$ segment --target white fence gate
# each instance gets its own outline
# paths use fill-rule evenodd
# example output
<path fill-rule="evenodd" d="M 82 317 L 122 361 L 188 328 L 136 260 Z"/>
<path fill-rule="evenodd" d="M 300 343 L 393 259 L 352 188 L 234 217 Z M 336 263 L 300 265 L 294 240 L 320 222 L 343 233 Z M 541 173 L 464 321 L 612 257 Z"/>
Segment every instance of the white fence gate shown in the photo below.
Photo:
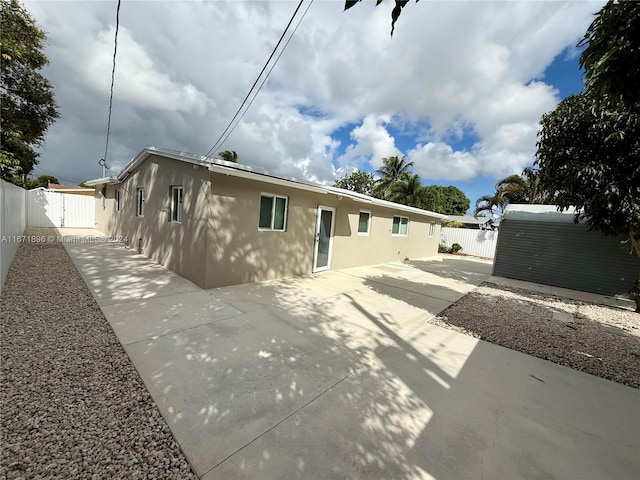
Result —
<path fill-rule="evenodd" d="M 27 226 L 40 227 L 94 228 L 95 228 L 95 197 L 89 196 L 57 193 L 39 189 L 27 191 Z"/>
<path fill-rule="evenodd" d="M 494 258 L 497 243 L 498 231 L 481 230 L 477 229 L 455 228 L 445 227 L 441 229 L 441 243 L 451 247 L 453 243 L 458 243 L 463 247 L 461 252 L 471 255 L 490 258 Z"/>

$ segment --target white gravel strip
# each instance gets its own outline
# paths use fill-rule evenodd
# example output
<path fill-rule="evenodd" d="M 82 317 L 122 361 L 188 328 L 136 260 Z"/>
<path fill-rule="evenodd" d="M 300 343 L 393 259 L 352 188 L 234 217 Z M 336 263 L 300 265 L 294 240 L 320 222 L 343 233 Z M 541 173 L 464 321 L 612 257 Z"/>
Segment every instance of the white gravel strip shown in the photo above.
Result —
<path fill-rule="evenodd" d="M 61 243 L 23 243 L 13 262 L 0 298 L 0 400 L 1 435 L 0 479 L 91 479 L 114 478 L 149 479 L 183 479 L 196 478 L 136 371 Z M 48 235 L 51 230 L 29 229 L 28 235 Z"/>
<path fill-rule="evenodd" d="M 625 309 L 593 304 L 496 284 L 484 283 L 445 310 L 431 322 L 490 342 L 636 388 L 640 388 L 640 314 Z"/>

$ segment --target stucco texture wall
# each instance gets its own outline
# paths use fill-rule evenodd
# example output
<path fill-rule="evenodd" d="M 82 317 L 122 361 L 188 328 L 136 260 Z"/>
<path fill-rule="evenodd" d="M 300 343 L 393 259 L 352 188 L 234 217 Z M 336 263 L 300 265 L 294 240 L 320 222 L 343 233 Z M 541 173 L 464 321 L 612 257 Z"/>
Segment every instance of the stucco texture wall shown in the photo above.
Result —
<path fill-rule="evenodd" d="M 336 269 L 436 255 L 440 230 L 440 220 L 381 207 L 375 207 L 332 194 L 318 193 L 210 172 L 208 168 L 153 155 L 136 168 L 121 184 L 107 185 L 104 198 L 102 186 L 96 187 L 96 223 L 98 229 L 110 235 L 127 237 L 129 246 L 188 279 L 203 288 L 210 288 L 312 273 L 313 265 L 316 213 L 319 205 L 335 208 L 331 269 Z M 286 231 L 262 231 L 258 229 L 261 193 L 288 197 Z M 181 223 L 171 222 L 171 186 L 183 186 L 183 219 Z M 408 236 L 394 236 L 391 232 L 394 214 L 409 217 Z M 361 209 L 372 213 L 370 235 L 358 235 L 358 220 Z M 137 216 L 137 188 L 145 188 L 145 211 L 143 217 Z M 120 190 L 120 211 L 116 210 L 115 191 Z M 434 223 L 434 235 L 429 237 L 430 223 Z"/>
<path fill-rule="evenodd" d="M 312 273 L 316 214 L 318 205 L 336 208 L 331 268 L 336 269 L 436 255 L 440 230 L 440 220 L 419 215 L 400 213 L 392 209 L 373 207 L 331 194 L 324 194 L 218 174 L 212 174 L 213 227 L 209 243 L 210 251 L 207 257 L 207 288 Z M 258 230 L 260 202 L 261 193 L 288 197 L 287 227 L 285 232 Z M 394 236 L 391 232 L 394 214 L 407 216 L 409 220 L 409 234 L 405 236 Z M 372 214 L 370 234 L 366 236 L 358 235 L 358 221 L 360 210 L 369 210 Z M 429 225 L 434 222 L 434 235 L 429 237 Z"/>
<path fill-rule="evenodd" d="M 96 221 L 98 229 L 110 235 L 127 237 L 129 247 L 136 249 L 140 247 L 141 253 L 147 256 L 200 286 L 205 286 L 205 271 L 207 247 L 207 236 L 211 215 L 209 172 L 206 168 L 157 156 L 151 156 L 120 184 L 108 185 L 104 208 L 99 194 L 100 188 L 96 189 Z M 171 222 L 171 186 L 183 186 L 183 219 L 181 223 Z M 137 216 L 137 188 L 145 188 L 145 208 L 143 217 Z M 116 189 L 121 191 L 121 211 L 116 211 L 115 193 Z"/>

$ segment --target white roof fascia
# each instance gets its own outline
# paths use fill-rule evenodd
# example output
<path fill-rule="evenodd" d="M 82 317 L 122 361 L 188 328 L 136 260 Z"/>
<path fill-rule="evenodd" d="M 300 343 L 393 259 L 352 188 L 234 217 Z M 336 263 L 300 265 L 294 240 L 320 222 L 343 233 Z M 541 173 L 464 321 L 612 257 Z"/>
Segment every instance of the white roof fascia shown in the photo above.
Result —
<path fill-rule="evenodd" d="M 356 192 L 335 187 L 326 187 L 328 191 L 336 195 L 347 197 L 357 202 L 365 203 L 408 212 L 440 219 L 447 219 L 448 216 L 434 212 L 404 205 L 380 199 Z"/>
<path fill-rule="evenodd" d="M 118 183 L 117 179 L 114 177 L 104 177 L 102 178 L 101 178 L 90 180 L 83 182 L 87 185 L 94 186 L 104 184 L 109 184 Z M 61 191 L 63 190 L 59 190 L 57 191 Z"/>
<path fill-rule="evenodd" d="M 197 165 L 206 166 L 210 171 L 226 175 L 234 176 L 323 194 L 330 193 L 349 198 L 357 202 L 384 207 L 439 219 L 448 219 L 449 216 L 376 198 L 348 190 L 306 182 L 292 177 L 288 177 L 257 168 L 204 156 L 200 156 L 189 153 L 151 146 L 147 146 L 130 161 L 116 178 L 105 178 L 84 182 L 88 185 L 95 185 L 105 183 L 118 183 L 124 180 L 128 174 L 147 158 L 153 154 Z"/>

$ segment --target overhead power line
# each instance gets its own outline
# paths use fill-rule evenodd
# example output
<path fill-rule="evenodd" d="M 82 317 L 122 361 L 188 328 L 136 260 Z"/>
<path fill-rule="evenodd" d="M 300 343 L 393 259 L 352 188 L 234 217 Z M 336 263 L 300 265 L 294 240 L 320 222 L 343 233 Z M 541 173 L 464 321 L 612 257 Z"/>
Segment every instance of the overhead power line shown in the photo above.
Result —
<path fill-rule="evenodd" d="M 304 0 L 300 0 L 300 1 L 295 10 L 281 36 L 255 81 L 251 88 L 247 94 L 233 117 L 227 126 L 211 148 L 204 156 L 208 156 L 218 147 L 221 141 L 236 119 L 252 93 L 276 52 L 302 5 Z"/>
<path fill-rule="evenodd" d="M 314 0 L 311 0 L 303 14 L 277 57 L 258 88 L 256 92 L 247 106 L 247 107 L 242 113 L 218 146 L 218 148 L 222 148 L 222 147 L 228 138 L 235 129 L 249 109 L 269 77 L 272 71 L 277 64 L 280 58 L 286 49 L 289 43 L 295 34 L 298 28 L 305 17 Z"/>
<path fill-rule="evenodd" d="M 117 49 L 117 43 L 119 27 L 119 15 L 121 3 L 121 0 L 118 0 L 116 11 L 116 19 L 114 43 L 113 60 L 112 67 L 111 80 L 109 104 L 108 115 L 106 138 L 105 149 L 104 156 L 102 160 L 103 164 L 103 169 L 108 168 L 106 164 L 108 152 L 110 133 L 111 118 L 112 112 L 113 98 L 115 74 Z"/>

